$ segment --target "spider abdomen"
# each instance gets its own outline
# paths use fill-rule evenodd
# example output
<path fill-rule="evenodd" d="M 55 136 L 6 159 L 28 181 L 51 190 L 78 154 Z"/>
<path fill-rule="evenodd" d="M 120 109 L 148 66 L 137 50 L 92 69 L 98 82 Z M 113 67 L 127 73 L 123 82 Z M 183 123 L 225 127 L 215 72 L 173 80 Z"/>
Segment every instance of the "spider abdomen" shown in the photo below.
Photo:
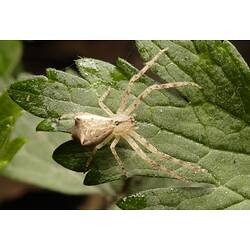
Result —
<path fill-rule="evenodd" d="M 113 120 L 111 118 L 107 117 L 100 116 L 88 113 L 78 113 L 75 117 L 75 124 L 71 131 L 73 139 L 79 140 L 82 145 L 96 145 L 101 142 L 108 136 L 113 132 L 114 128 L 113 124 Z"/>

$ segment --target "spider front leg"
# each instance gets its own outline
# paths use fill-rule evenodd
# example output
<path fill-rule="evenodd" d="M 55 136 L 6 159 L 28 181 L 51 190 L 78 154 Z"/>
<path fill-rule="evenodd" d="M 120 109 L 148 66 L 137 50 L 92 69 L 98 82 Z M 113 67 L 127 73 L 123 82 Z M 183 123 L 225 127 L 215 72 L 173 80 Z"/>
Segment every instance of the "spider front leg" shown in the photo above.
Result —
<path fill-rule="evenodd" d="M 86 163 L 86 168 L 88 168 L 94 157 L 94 156 L 98 150 L 102 148 L 104 146 L 110 141 L 112 140 L 113 136 L 112 134 L 110 135 L 103 141 L 99 144 L 95 146 L 92 152 L 91 153 L 91 154 Z"/>
<path fill-rule="evenodd" d="M 190 182 L 183 177 L 179 175 L 174 171 L 168 169 L 164 167 L 148 157 L 142 150 L 134 140 L 129 136 L 124 137 L 124 138 L 129 144 L 136 153 L 136 154 L 150 165 L 153 169 L 158 170 L 165 173 L 169 176 L 179 180 L 181 180 L 187 183 L 189 183 Z"/>
<path fill-rule="evenodd" d="M 98 102 L 99 106 L 101 107 L 103 111 L 107 113 L 109 116 L 113 116 L 114 114 L 104 103 L 105 98 L 108 96 L 111 90 L 110 86 L 107 91 L 101 96 Z"/>
<path fill-rule="evenodd" d="M 128 98 L 131 92 L 132 85 L 138 80 L 140 79 L 142 75 L 144 75 L 149 68 L 153 65 L 164 52 L 167 51 L 168 48 L 166 48 L 161 50 L 160 50 L 158 54 L 157 54 L 149 61 L 145 64 L 145 65 L 138 73 L 131 77 L 131 79 L 130 79 L 127 87 L 123 94 L 121 99 L 120 106 L 117 111 L 118 114 L 123 112 L 127 103 Z"/>
<path fill-rule="evenodd" d="M 189 82 L 175 82 L 173 83 L 155 84 L 150 86 L 143 91 L 131 104 L 125 111 L 126 114 L 128 115 L 132 113 L 140 104 L 153 90 L 158 90 L 172 88 L 188 86 L 189 85 L 201 88 L 200 86 L 195 83 Z"/>
<path fill-rule="evenodd" d="M 173 162 L 173 163 L 182 167 L 187 168 L 191 170 L 196 173 L 197 172 L 207 172 L 207 170 L 205 169 L 203 169 L 199 166 L 195 166 L 189 162 L 182 161 L 160 151 L 151 144 L 143 137 L 134 131 L 129 134 L 133 137 L 133 138 L 148 150 L 152 153 L 156 154 L 157 155 L 162 159 L 164 159 Z"/>
<path fill-rule="evenodd" d="M 128 176 L 127 171 L 126 171 L 122 162 L 115 149 L 116 146 L 120 139 L 120 137 L 116 137 L 113 141 L 110 146 L 111 151 L 115 158 L 118 164 L 118 165 L 121 169 L 124 175 L 125 176 L 127 177 Z"/>

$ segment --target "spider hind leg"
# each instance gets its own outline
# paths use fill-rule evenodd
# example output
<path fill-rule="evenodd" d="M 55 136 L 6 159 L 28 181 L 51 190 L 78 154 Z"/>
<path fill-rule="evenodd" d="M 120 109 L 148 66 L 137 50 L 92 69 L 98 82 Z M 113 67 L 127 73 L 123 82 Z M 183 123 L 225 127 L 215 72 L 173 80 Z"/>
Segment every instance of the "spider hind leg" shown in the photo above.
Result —
<path fill-rule="evenodd" d="M 132 138 L 136 140 L 138 142 L 148 150 L 152 153 L 158 156 L 163 160 L 167 160 L 181 167 L 189 169 L 195 173 L 201 172 L 203 173 L 207 172 L 207 170 L 202 168 L 199 166 L 193 165 L 192 163 L 180 160 L 173 157 L 167 154 L 160 151 L 151 144 L 143 137 L 134 131 L 131 133 Z"/>
<path fill-rule="evenodd" d="M 154 169 L 154 170 L 158 170 L 166 174 L 171 177 L 182 181 L 186 183 L 191 183 L 186 178 L 177 174 L 176 172 L 166 168 L 164 166 L 160 165 L 156 162 L 148 157 L 138 145 L 132 137 L 128 136 L 124 137 L 124 138 L 129 144 L 136 153 L 136 154 L 150 165 L 150 167 Z"/>

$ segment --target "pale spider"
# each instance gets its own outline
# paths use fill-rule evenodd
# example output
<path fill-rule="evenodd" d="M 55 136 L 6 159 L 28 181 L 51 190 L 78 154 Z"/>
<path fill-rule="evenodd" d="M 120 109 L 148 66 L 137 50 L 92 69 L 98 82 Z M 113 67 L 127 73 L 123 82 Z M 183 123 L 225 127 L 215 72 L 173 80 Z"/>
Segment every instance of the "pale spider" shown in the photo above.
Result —
<path fill-rule="evenodd" d="M 195 172 L 202 172 L 206 171 L 199 166 L 195 166 L 189 162 L 186 162 L 175 158 L 165 153 L 161 152 L 144 138 L 136 132 L 135 120 L 132 114 L 140 104 L 146 96 L 148 96 L 153 90 L 157 90 L 180 87 L 191 85 L 200 88 L 197 84 L 190 82 L 179 82 L 160 84 L 155 84 L 148 87 L 126 108 L 128 98 L 131 92 L 131 87 L 155 62 L 167 49 L 163 49 L 149 61 L 145 65 L 141 70 L 130 79 L 126 88 L 122 95 L 120 105 L 115 115 L 104 103 L 105 98 L 110 94 L 110 87 L 102 96 L 99 100 L 99 105 L 101 108 L 109 117 L 105 117 L 84 112 L 75 114 L 74 118 L 75 124 L 71 131 L 73 138 L 79 140 L 82 146 L 91 145 L 95 145 L 91 156 L 86 163 L 87 167 L 88 167 L 97 151 L 98 150 L 114 139 L 110 146 L 111 151 L 126 177 L 127 173 L 121 160 L 116 151 L 115 147 L 121 138 L 125 139 L 139 157 L 144 160 L 154 169 L 162 171 L 170 177 L 186 181 L 186 179 L 175 172 L 161 165 L 147 156 L 143 150 L 139 146 L 137 142 L 146 148 L 150 152 L 158 156 L 162 160 L 168 160 L 182 167 L 188 168 Z"/>

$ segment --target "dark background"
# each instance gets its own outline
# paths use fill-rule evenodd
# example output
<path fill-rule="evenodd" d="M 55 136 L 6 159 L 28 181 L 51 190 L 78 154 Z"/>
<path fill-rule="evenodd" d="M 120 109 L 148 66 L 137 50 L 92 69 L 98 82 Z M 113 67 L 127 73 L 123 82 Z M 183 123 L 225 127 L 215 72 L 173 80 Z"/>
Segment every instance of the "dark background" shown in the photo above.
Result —
<path fill-rule="evenodd" d="M 64 70 L 68 67 L 74 67 L 74 60 L 80 57 L 91 57 L 112 63 L 114 63 L 118 57 L 122 57 L 138 68 L 142 68 L 142 62 L 137 51 L 134 41 L 125 41 L 25 41 L 22 62 L 24 71 L 34 74 L 45 74 L 45 69 L 51 67 Z M 40 189 L 36 187 L 23 183 L 17 182 L 0 177 L 0 209 L 102 209 L 106 208 L 104 197 L 98 196 L 70 196 Z M 231 41 L 236 47 L 248 64 L 250 63 L 250 41 Z"/>
<path fill-rule="evenodd" d="M 80 57 L 91 57 L 112 63 L 114 63 L 118 57 L 122 57 L 137 67 L 142 67 L 142 62 L 137 51 L 134 41 L 128 41 L 126 41 L 28 41 L 24 42 L 24 50 L 23 61 L 25 70 L 35 74 L 43 74 L 48 66 L 62 70 L 74 64 L 74 60 Z M 250 41 L 231 41 L 237 48 L 245 60 L 249 65 L 250 59 Z"/>

